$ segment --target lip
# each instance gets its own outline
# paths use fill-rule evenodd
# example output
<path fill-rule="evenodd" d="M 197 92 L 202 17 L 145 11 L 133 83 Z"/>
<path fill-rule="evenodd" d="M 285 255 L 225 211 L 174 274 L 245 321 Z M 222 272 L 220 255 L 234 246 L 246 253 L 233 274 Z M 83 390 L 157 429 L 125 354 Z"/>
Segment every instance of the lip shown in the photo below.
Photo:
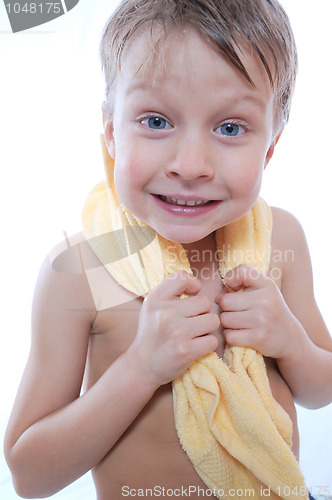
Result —
<path fill-rule="evenodd" d="M 223 201 L 217 200 L 211 201 L 204 205 L 197 205 L 193 206 L 172 204 L 166 202 L 161 199 L 160 195 L 152 194 L 152 197 L 156 205 L 165 211 L 171 214 L 179 216 L 189 217 L 193 217 L 203 215 L 210 212 L 216 208 Z M 168 197 L 170 197 L 181 200 L 190 201 L 207 201 L 207 199 L 195 196 L 173 195 Z"/>

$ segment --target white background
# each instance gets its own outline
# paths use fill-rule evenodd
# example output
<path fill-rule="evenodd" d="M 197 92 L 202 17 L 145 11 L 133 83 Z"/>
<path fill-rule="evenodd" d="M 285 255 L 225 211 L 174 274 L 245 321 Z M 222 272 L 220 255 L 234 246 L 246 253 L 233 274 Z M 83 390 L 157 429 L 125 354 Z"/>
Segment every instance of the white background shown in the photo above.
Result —
<path fill-rule="evenodd" d="M 0 186 L 1 221 L 1 305 L 2 312 L 0 366 L 0 435 L 1 439 L 28 353 L 30 340 L 30 313 L 33 290 L 40 265 L 50 248 L 64 237 L 64 232 L 70 234 L 80 231 L 80 214 L 85 197 L 94 184 L 104 177 L 99 146 L 99 134 L 102 130 L 100 106 L 103 96 L 103 85 L 98 54 L 100 34 L 106 20 L 117 2 L 110 0 L 80 0 L 79 4 L 67 14 L 53 21 L 22 33 L 12 34 L 3 3 L 0 4 L 0 152 L 1 181 Z M 283 207 L 299 217 L 306 233 L 312 257 L 316 297 L 328 326 L 332 331 L 331 280 L 331 196 L 330 173 L 332 166 L 331 156 L 330 119 L 332 114 L 331 81 L 331 36 L 332 0 L 282 0 L 290 17 L 298 44 L 300 69 L 291 118 L 265 174 L 262 196 L 271 204 Z M 331 429 L 332 409 L 331 405 L 315 412 L 299 408 L 299 424 L 302 437 L 301 465 L 308 485 L 318 495 L 318 486 L 325 486 L 332 493 L 332 434 Z M 94 499 L 94 491 L 88 476 L 54 497 L 61 499 Z M 8 471 L 0 454 L 0 499 L 17 498 L 10 484 Z"/>

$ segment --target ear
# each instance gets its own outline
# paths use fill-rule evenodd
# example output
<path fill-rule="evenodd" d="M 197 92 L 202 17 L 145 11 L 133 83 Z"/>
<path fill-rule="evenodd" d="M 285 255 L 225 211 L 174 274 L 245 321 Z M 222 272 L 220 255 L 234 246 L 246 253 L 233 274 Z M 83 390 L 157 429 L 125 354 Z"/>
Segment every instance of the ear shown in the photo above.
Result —
<path fill-rule="evenodd" d="M 281 130 L 280 133 L 275 137 L 266 154 L 264 166 L 264 170 L 266 168 L 274 153 L 275 146 L 276 146 L 281 136 L 282 132 Z"/>
<path fill-rule="evenodd" d="M 113 121 L 111 113 L 109 109 L 109 105 L 105 100 L 102 104 L 102 109 L 103 123 L 105 143 L 108 151 L 113 160 L 115 159 L 115 147 L 114 132 Z"/>

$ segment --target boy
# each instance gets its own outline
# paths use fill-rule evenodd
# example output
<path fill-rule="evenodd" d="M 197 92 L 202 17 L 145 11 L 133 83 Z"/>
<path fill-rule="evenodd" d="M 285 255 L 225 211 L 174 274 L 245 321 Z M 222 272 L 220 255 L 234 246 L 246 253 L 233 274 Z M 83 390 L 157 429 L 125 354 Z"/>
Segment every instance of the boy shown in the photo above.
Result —
<path fill-rule="evenodd" d="M 7 431 L 5 449 L 17 492 L 25 497 L 50 496 L 92 468 L 99 500 L 116 499 L 154 489 L 158 485 L 177 496 L 190 491 L 193 498 L 206 487 L 181 447 L 174 424 L 170 382 L 180 376 L 196 360 L 214 351 L 222 359 L 225 345 L 252 347 L 264 356 L 272 394 L 289 415 L 293 425 L 293 454 L 298 455 L 298 438 L 294 400 L 307 407 L 317 408 L 332 401 L 332 342 L 313 298 L 309 256 L 302 230 L 292 216 L 274 208 L 271 259 L 267 276 L 243 265 L 222 277 L 216 272 L 217 256 L 214 233 L 247 215 L 258 198 L 264 168 L 269 161 L 288 117 L 296 70 L 296 52 L 288 21 L 278 2 L 265 0 L 123 1 L 106 27 L 102 44 L 102 57 L 106 79 L 106 100 L 103 107 L 105 142 L 109 155 L 115 159 L 114 179 L 117 193 L 124 207 L 167 240 L 182 243 L 195 277 L 181 271 L 164 278 L 145 300 L 124 290 L 99 262 L 93 251 L 83 260 L 85 269 L 99 266 L 98 282 L 89 280 L 88 273 L 77 273 L 75 256 L 64 253 L 67 273 L 58 271 L 50 258 L 45 261 L 37 284 L 33 313 L 31 353 Z M 274 259 L 274 255 L 290 255 L 294 258 Z M 80 396 L 83 377 L 85 393 Z M 243 288 L 242 293 L 227 293 Z"/>

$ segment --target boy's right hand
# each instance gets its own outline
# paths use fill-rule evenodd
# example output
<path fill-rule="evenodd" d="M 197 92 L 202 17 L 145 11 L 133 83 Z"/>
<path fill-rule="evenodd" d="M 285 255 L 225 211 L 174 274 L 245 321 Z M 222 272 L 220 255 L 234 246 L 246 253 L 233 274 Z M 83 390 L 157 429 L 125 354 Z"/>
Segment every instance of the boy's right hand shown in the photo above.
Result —
<path fill-rule="evenodd" d="M 218 340 L 213 333 L 220 325 L 220 320 L 217 314 L 210 313 L 211 304 L 206 295 L 198 295 L 201 285 L 198 279 L 184 271 L 180 271 L 165 278 L 158 286 L 154 288 L 144 300 L 140 314 L 138 328 L 136 337 L 129 349 L 135 357 L 136 361 L 140 361 L 141 366 L 147 369 L 147 377 L 156 388 L 169 382 L 178 376 L 190 366 L 194 360 L 201 356 L 213 351 L 217 348 Z M 180 299 L 181 294 L 187 295 L 187 297 Z"/>

